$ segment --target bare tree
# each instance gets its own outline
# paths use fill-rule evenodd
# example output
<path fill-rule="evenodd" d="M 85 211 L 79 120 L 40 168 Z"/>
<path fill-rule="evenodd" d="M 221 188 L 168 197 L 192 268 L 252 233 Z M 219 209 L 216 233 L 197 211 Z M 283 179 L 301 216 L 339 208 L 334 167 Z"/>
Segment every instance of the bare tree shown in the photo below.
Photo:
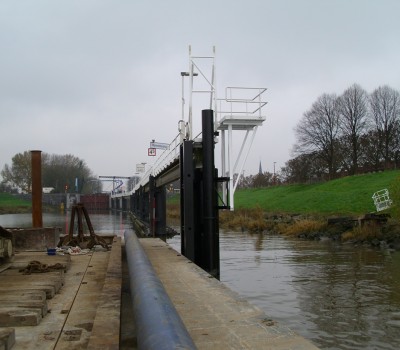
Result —
<path fill-rule="evenodd" d="M 377 130 L 371 129 L 360 137 L 360 141 L 361 149 L 359 161 L 359 166 L 363 167 L 365 171 L 376 171 L 381 170 L 382 166 L 382 158 L 380 141 L 378 135 Z"/>
<path fill-rule="evenodd" d="M 1 175 L 5 184 L 10 184 L 14 188 L 20 188 L 23 192 L 30 193 L 31 191 L 32 176 L 31 173 L 31 154 L 28 150 L 23 153 L 19 153 L 15 155 L 12 159 L 12 165 L 5 164 L 3 170 L 1 171 Z"/>
<path fill-rule="evenodd" d="M 373 128 L 377 131 L 378 146 L 385 163 L 385 169 L 389 166 L 390 162 L 394 160 L 395 156 L 395 153 L 399 151 L 399 142 L 398 137 L 400 122 L 400 96 L 399 92 L 387 86 L 376 88 L 370 96 L 370 109 Z"/>
<path fill-rule="evenodd" d="M 86 192 L 91 189 L 84 184 L 95 177 L 84 161 L 70 154 L 64 155 L 52 155 L 42 152 L 42 183 L 44 187 L 54 187 L 56 192 L 64 192 L 66 185 L 70 191 Z M 27 193 L 31 192 L 31 155 L 29 151 L 16 154 L 12 159 L 12 165 L 5 164 L 1 174 L 4 183 L 18 188 Z M 76 183 L 78 188 L 75 188 Z"/>
<path fill-rule="evenodd" d="M 295 129 L 297 140 L 298 141 L 295 153 L 300 154 L 304 154 L 317 153 L 326 164 L 330 179 L 334 176 L 338 166 L 338 156 L 336 150 L 337 139 L 340 131 L 338 107 L 336 94 L 323 94 L 318 98 L 309 111 L 305 112 L 303 117 Z"/>
<path fill-rule="evenodd" d="M 265 173 L 259 173 L 254 176 L 252 183 L 252 187 L 266 187 L 274 183 L 274 176 L 273 174 L 268 172 L 263 172 Z"/>
<path fill-rule="evenodd" d="M 350 149 L 351 158 L 352 162 L 350 170 L 352 174 L 356 173 L 358 167 L 358 163 L 360 148 L 360 137 L 366 130 L 368 106 L 368 96 L 365 90 L 355 83 L 351 87 L 344 91 L 344 93 L 338 98 L 341 121 L 341 127 L 344 139 Z"/>

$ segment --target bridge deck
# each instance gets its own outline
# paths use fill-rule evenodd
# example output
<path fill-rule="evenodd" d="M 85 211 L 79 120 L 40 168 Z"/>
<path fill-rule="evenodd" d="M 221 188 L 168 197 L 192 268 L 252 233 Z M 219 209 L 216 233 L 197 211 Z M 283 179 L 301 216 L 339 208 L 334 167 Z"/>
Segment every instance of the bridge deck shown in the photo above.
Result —
<path fill-rule="evenodd" d="M 271 320 L 258 308 L 249 303 L 174 250 L 160 239 L 147 238 L 140 241 L 146 253 L 190 334 L 198 349 L 317 349 L 314 345 L 298 335 L 285 326 Z"/>

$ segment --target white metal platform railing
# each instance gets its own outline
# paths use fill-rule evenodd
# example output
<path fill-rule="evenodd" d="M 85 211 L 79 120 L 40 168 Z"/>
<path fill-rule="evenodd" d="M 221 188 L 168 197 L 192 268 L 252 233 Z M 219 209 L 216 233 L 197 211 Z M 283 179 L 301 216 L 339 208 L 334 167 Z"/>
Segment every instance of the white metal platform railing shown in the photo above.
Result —
<path fill-rule="evenodd" d="M 251 147 L 255 137 L 257 129 L 266 120 L 266 116 L 262 114 L 262 108 L 268 103 L 263 98 L 263 94 L 268 90 L 265 88 L 227 87 L 225 90 L 225 99 L 218 99 L 219 104 L 217 129 L 221 132 L 221 164 L 223 177 L 230 177 L 229 186 L 229 205 L 232 211 L 234 208 L 234 194 L 243 172 L 245 164 L 250 153 Z M 245 131 L 241 145 L 234 157 L 233 131 Z M 228 203 L 228 195 L 223 188 L 222 197 L 224 202 Z M 238 174 L 235 181 L 233 175 Z M 229 134 L 227 140 L 225 133 Z"/>
<path fill-rule="evenodd" d="M 233 115 L 249 116 L 253 117 L 257 115 L 257 113 L 260 118 L 262 115 L 262 109 L 268 102 L 263 100 L 263 95 L 267 90 L 267 88 L 239 87 L 225 87 L 225 98 L 221 98 L 217 99 L 218 103 L 218 116 L 221 118 L 226 115 L 234 116 Z"/>

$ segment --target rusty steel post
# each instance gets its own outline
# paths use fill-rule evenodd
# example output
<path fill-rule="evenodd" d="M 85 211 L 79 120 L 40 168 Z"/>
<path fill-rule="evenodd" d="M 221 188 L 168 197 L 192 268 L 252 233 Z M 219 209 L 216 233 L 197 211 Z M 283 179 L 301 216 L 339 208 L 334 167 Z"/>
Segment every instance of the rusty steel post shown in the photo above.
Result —
<path fill-rule="evenodd" d="M 32 150 L 31 153 L 32 177 L 32 226 L 35 228 L 40 228 L 43 226 L 42 215 L 42 193 L 41 158 L 41 151 L 37 150 Z"/>

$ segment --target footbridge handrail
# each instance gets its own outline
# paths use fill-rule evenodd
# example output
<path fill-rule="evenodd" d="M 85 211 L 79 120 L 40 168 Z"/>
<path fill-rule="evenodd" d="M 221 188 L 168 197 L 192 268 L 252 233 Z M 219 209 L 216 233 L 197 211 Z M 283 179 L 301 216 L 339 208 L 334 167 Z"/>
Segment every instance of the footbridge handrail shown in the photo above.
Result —
<path fill-rule="evenodd" d="M 183 138 L 182 133 L 179 133 L 172 141 L 169 145 L 168 149 L 163 151 L 160 155 L 155 161 L 154 163 L 144 174 L 132 191 L 133 192 L 137 191 L 140 187 L 145 185 L 149 182 L 149 178 L 151 175 L 156 176 L 166 168 L 178 158 L 180 154 L 180 146 L 182 142 Z"/>

